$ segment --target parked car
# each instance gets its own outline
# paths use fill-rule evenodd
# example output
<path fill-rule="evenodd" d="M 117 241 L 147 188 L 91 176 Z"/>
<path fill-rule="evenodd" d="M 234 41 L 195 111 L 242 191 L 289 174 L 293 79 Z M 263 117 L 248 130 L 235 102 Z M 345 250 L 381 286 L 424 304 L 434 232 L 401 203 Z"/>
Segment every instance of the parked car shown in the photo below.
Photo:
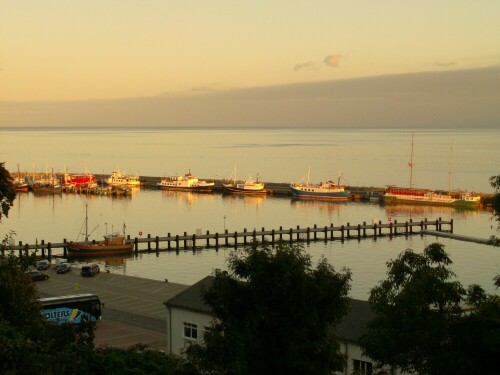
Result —
<path fill-rule="evenodd" d="M 71 265 L 68 263 L 62 263 L 57 266 L 56 271 L 58 274 L 67 273 L 71 271 Z"/>
<path fill-rule="evenodd" d="M 31 278 L 32 281 L 40 281 L 47 280 L 49 279 L 49 275 L 45 273 L 41 272 L 37 270 L 32 270 L 34 271 L 28 271 L 27 273 Z"/>
<path fill-rule="evenodd" d="M 81 271 L 81 275 L 84 276 L 92 276 L 100 272 L 100 268 L 98 264 L 92 263 L 94 264 L 89 264 L 82 266 Z"/>
<path fill-rule="evenodd" d="M 50 267 L 50 262 L 48 260 L 42 259 L 44 260 L 40 260 L 37 264 L 37 270 L 48 270 Z"/>

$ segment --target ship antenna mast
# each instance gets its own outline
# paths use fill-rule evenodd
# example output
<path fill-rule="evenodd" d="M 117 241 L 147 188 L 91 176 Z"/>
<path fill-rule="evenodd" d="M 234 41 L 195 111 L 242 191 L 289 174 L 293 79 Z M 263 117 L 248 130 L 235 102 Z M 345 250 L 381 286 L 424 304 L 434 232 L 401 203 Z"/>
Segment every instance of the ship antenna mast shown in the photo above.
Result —
<path fill-rule="evenodd" d="M 448 191 L 451 192 L 451 188 L 452 170 L 452 160 L 453 146 L 453 142 L 450 147 L 449 167 L 448 178 Z"/>
<path fill-rule="evenodd" d="M 410 170 L 410 188 L 414 187 L 413 186 L 413 134 L 415 133 L 412 133 L 411 151 L 411 155 L 409 164 Z"/>
<path fill-rule="evenodd" d="M 88 204 L 86 204 L 86 209 L 85 226 L 85 242 L 88 242 Z"/>

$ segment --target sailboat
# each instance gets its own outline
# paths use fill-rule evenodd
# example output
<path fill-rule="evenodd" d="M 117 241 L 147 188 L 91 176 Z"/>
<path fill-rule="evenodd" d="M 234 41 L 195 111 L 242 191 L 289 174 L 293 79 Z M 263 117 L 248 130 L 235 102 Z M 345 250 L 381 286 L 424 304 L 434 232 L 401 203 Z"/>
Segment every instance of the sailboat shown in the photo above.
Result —
<path fill-rule="evenodd" d="M 31 188 L 34 193 L 62 193 L 62 187 L 60 181 L 54 174 L 53 169 L 49 175 L 46 164 L 46 170 L 42 177 L 38 176 L 33 170 L 33 175 Z"/>
<path fill-rule="evenodd" d="M 18 165 L 18 169 L 17 176 L 14 178 L 13 183 L 16 192 L 28 192 L 28 183 L 25 178 L 25 177 L 22 176 L 19 170 L 19 163 Z"/>
<path fill-rule="evenodd" d="M 233 179 L 233 183 L 227 184 L 223 184 L 224 191 L 231 193 L 246 194 L 266 194 L 267 192 L 263 183 L 259 182 L 258 179 L 255 181 L 250 177 L 244 181 L 238 181 L 236 178 L 236 162 L 234 166 Z"/>
<path fill-rule="evenodd" d="M 476 207 L 480 205 L 481 197 L 467 192 L 462 192 L 454 193 L 413 187 L 413 150 L 414 146 L 413 141 L 413 134 L 412 132 L 411 151 L 411 156 L 408 165 L 410 168 L 410 183 L 409 187 L 400 187 L 393 185 L 388 186 L 383 197 L 385 203 L 405 203 L 428 204 L 469 207 Z"/>
<path fill-rule="evenodd" d="M 307 182 L 305 184 L 300 182 L 290 184 L 290 188 L 294 196 L 299 198 L 333 200 L 346 200 L 349 198 L 350 192 L 345 190 L 344 186 L 340 185 L 340 180 L 338 184 L 337 184 L 330 180 L 325 182 L 321 182 L 318 184 L 310 184 L 309 181 L 310 171 L 309 167 L 307 178 Z"/>
<path fill-rule="evenodd" d="M 76 257 L 98 256 L 125 255 L 132 254 L 134 243 L 126 241 L 125 232 L 125 223 L 123 226 L 123 235 L 119 233 L 116 233 L 104 236 L 104 240 L 100 241 L 89 241 L 88 236 L 88 224 L 87 205 L 86 205 L 85 228 L 85 242 L 74 242 L 72 241 L 67 244 L 68 255 Z"/>

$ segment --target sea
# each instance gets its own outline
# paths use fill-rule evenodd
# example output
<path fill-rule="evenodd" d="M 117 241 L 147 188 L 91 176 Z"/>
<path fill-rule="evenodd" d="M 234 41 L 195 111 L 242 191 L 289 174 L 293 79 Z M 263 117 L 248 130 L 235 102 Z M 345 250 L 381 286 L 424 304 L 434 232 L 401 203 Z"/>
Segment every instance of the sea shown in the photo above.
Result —
<path fill-rule="evenodd" d="M 500 174 L 499 129 L 448 129 L 426 130 L 391 129 L 257 129 L 166 129 L 150 128 L 73 129 L 69 128 L 44 128 L 0 129 L 0 160 L 10 172 L 58 172 L 108 174 L 116 170 L 131 174 L 162 177 L 191 173 L 202 179 L 256 178 L 264 182 L 288 183 L 308 180 L 313 183 L 329 180 L 352 186 L 377 187 L 392 185 L 488 193 L 494 193 L 488 178 Z M 491 210 L 409 205 L 387 205 L 375 202 L 332 202 L 295 200 L 287 196 L 245 196 L 167 191 L 141 188 L 134 189 L 130 197 L 90 196 L 73 194 L 39 195 L 19 193 L 8 215 L 0 223 L 1 239 L 12 232 L 14 243 L 60 242 L 83 239 L 85 215 L 88 211 L 90 238 L 99 239 L 106 234 L 124 230 L 132 237 L 160 236 L 215 232 L 307 227 L 394 221 L 454 219 L 454 233 L 481 238 L 499 235 Z M 452 269 L 462 285 L 478 284 L 489 293 L 496 293 L 492 280 L 500 271 L 500 248 L 480 244 L 430 236 L 415 235 L 370 239 L 303 243 L 314 264 L 324 257 L 338 270 L 345 268 L 352 272 L 351 297 L 366 300 L 371 289 L 387 276 L 387 262 L 408 248 L 421 253 L 428 244 L 441 242 L 453 261 Z M 136 256 L 96 259 L 103 269 L 113 273 L 191 285 L 218 269 L 226 269 L 231 248 L 201 249 L 141 254 Z"/>

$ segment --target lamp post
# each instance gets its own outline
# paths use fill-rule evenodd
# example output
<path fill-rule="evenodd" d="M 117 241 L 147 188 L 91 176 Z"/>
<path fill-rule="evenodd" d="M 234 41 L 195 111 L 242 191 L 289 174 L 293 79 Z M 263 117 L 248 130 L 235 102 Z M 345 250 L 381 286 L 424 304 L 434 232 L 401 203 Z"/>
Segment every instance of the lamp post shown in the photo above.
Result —
<path fill-rule="evenodd" d="M 224 233 L 226 230 L 226 216 L 225 215 L 223 216 L 224 222 Z"/>

